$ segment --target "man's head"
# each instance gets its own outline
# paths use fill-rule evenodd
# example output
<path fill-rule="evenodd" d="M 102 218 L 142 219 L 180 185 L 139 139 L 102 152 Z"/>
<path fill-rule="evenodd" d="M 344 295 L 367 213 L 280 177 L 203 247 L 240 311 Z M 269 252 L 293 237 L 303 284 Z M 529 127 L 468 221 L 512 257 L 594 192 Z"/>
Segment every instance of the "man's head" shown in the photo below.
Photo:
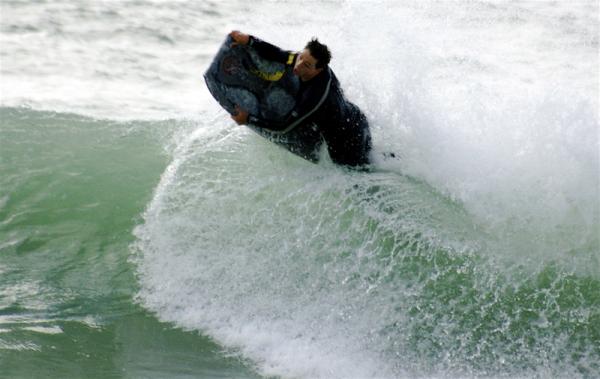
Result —
<path fill-rule="evenodd" d="M 331 54 L 327 46 L 322 44 L 315 38 L 308 42 L 304 50 L 300 54 L 297 59 L 294 68 L 294 73 L 303 81 L 309 80 L 320 73 L 329 63 L 331 59 Z"/>

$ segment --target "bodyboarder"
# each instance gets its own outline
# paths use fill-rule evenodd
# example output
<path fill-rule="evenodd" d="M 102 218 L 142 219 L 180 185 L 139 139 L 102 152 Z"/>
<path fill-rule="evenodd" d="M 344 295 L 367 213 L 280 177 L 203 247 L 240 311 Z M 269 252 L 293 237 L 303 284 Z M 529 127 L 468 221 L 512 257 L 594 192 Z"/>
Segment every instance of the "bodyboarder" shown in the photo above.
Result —
<path fill-rule="evenodd" d="M 233 30 L 230 35 L 234 41 L 234 45 L 247 45 L 253 48 L 262 58 L 293 67 L 293 72 L 300 80 L 300 87 L 296 97 L 296 105 L 283 121 L 268 120 L 249 115 L 247 111 L 236 105 L 236 113 L 230 117 L 239 125 L 249 124 L 274 131 L 283 131 L 295 127 L 307 127 L 312 125 L 317 128 L 326 144 L 331 160 L 337 164 L 355 167 L 365 166 L 370 163 L 371 139 L 368 121 L 359 108 L 345 98 L 337 78 L 329 66 L 331 54 L 328 48 L 316 39 L 310 40 L 302 52 L 297 53 L 286 51 L 253 36 Z"/>

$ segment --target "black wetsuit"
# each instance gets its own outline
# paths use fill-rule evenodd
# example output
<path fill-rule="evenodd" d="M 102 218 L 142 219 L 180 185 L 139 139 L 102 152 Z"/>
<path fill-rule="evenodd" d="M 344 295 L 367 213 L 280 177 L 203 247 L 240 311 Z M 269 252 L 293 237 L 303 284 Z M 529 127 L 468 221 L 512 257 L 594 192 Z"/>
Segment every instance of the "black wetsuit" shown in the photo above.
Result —
<path fill-rule="evenodd" d="M 367 119 L 357 106 L 348 101 L 344 96 L 338 80 L 330 68 L 326 67 L 312 79 L 306 82 L 300 81 L 300 86 L 296 99 L 296 105 L 283 122 L 278 122 L 267 120 L 252 116 L 248 120 L 250 124 L 275 131 L 281 131 L 288 130 L 294 127 L 310 127 L 313 123 L 317 127 L 327 145 L 330 158 L 337 164 L 352 166 L 361 166 L 369 164 L 369 155 L 371 148 L 371 138 Z M 289 70 L 294 67 L 298 54 L 283 50 L 259 39 L 251 36 L 249 44 L 262 57 L 268 60 L 282 63 L 287 65 Z"/>

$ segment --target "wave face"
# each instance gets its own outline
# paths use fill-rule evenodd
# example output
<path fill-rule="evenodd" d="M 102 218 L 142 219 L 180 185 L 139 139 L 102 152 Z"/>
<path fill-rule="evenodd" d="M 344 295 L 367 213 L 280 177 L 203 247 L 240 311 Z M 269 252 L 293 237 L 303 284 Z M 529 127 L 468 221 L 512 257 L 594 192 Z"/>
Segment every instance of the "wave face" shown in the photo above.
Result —
<path fill-rule="evenodd" d="M 489 2 L 335 2 L 299 4 L 284 2 L 182 4 L 178 2 L 81 3 L 56 1 L 51 3 L 5 2 L 2 6 L 2 95 L 0 99 L 0 293 L 6 294 L 0 318 L 0 349 L 17 362 L 8 366 L 19 377 L 18 362 L 61 361 L 50 345 L 70 361 L 79 359 L 79 345 L 59 341 L 70 332 L 98 347 L 96 353 L 113 363 L 95 371 L 99 375 L 151 376 L 152 362 L 171 362 L 156 375 L 166 377 L 230 374 L 234 377 L 272 376 L 317 378 L 378 377 L 600 377 L 600 159 L 598 97 L 598 2 L 569 4 Z M 244 30 L 285 48 L 300 49 L 313 34 L 333 50 L 332 66 L 349 99 L 361 107 L 371 122 L 376 158 L 392 150 L 400 160 L 376 159 L 373 173 L 346 172 L 327 161 L 315 166 L 273 146 L 246 129 L 235 127 L 206 91 L 201 76 L 227 31 Z M 167 348 L 143 349 L 157 334 Z M 66 365 L 56 364 L 58 372 L 77 377 Z M 198 332 L 218 344 L 197 339 Z M 231 362 L 242 356 L 243 368 Z M 208 363 L 191 363 L 196 355 Z"/>
<path fill-rule="evenodd" d="M 137 263 L 141 288 L 139 299 L 146 307 L 186 328 L 202 330 L 227 346 L 233 346 L 256 362 L 264 374 L 294 377 L 533 376 L 590 375 L 597 370 L 599 278 L 594 268 L 596 245 L 536 262 L 514 256 L 510 262 L 501 256 L 506 242 L 485 233 L 459 203 L 443 196 L 421 181 L 391 173 L 346 173 L 334 167 L 314 167 L 246 133 L 231 133 L 227 127 L 213 133 L 197 132 L 167 170 L 137 232 Z M 590 270 L 580 273 L 573 267 L 584 263 Z"/>

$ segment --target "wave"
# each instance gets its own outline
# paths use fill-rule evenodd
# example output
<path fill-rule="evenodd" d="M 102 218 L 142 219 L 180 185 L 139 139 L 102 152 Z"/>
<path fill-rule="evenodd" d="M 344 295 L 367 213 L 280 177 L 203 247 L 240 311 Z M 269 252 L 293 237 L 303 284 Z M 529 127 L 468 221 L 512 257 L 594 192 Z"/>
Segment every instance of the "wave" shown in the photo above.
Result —
<path fill-rule="evenodd" d="M 351 173 L 329 165 L 311 165 L 240 129 L 233 129 L 213 119 L 210 128 L 198 128 L 177 151 L 135 233 L 134 259 L 140 284 L 138 301 L 164 319 L 186 328 L 203 331 L 229 348 L 251 358 L 263 374 L 301 377 L 484 376 L 588 376 L 598 372 L 597 296 L 600 285 L 598 271 L 577 272 L 568 261 L 578 260 L 588 267 L 595 262 L 597 247 L 533 263 L 527 258 L 505 260 L 503 240 L 480 226 L 464 206 L 421 181 L 392 172 Z"/>

